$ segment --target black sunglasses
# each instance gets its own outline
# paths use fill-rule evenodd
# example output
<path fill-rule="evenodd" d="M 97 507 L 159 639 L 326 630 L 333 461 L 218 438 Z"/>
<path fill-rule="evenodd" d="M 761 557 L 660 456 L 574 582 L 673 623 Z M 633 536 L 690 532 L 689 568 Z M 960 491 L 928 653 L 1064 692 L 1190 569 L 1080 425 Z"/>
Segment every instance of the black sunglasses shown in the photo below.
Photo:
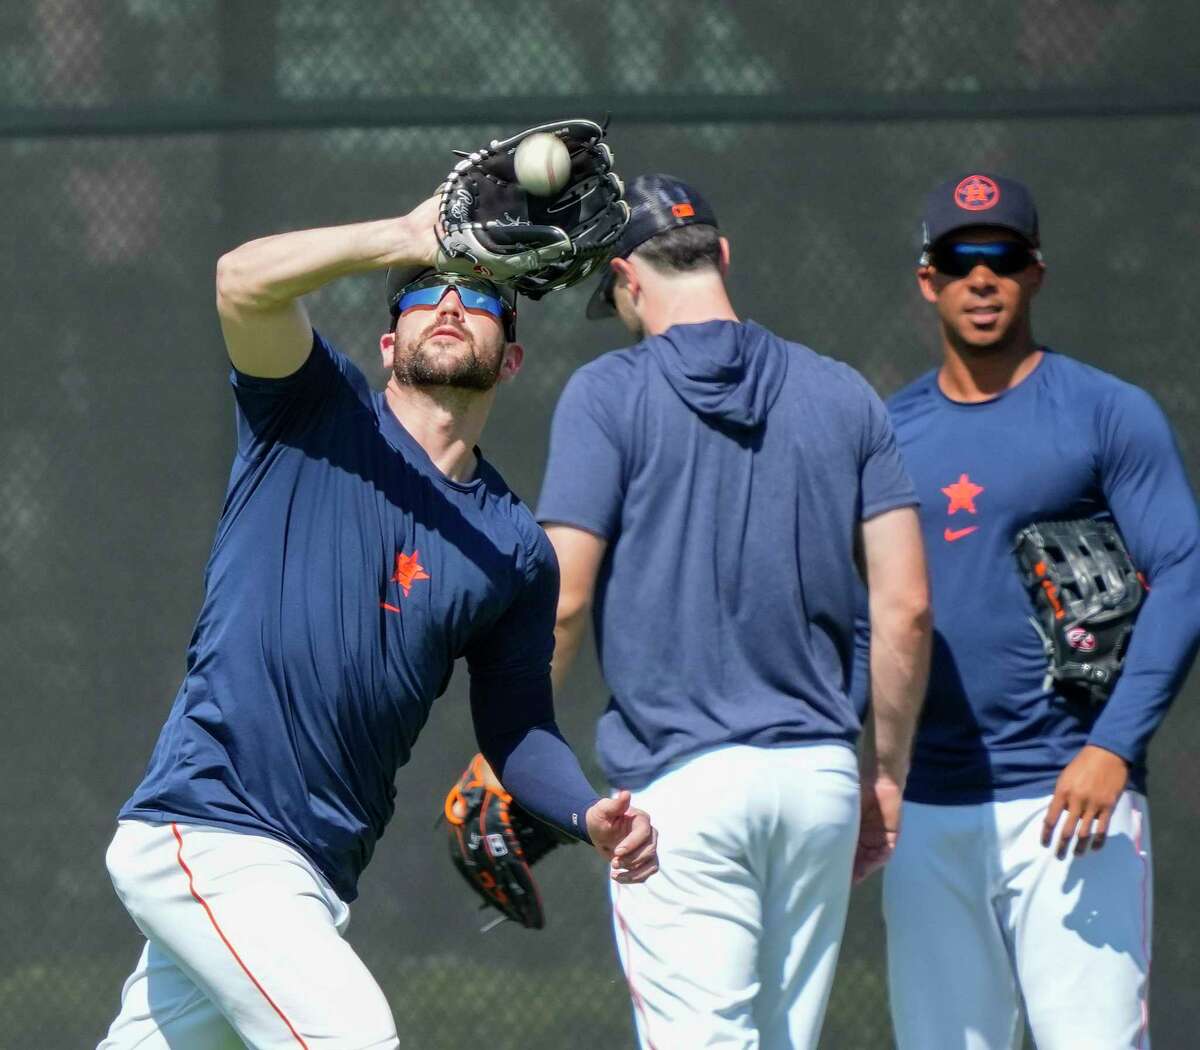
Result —
<path fill-rule="evenodd" d="M 939 272 L 948 276 L 965 277 L 978 265 L 983 265 L 997 275 L 1006 276 L 1014 275 L 1041 261 L 1040 252 L 1021 243 L 1009 241 L 983 243 L 952 242 L 935 245 L 927 249 L 921 260 L 922 265 L 930 265 Z"/>

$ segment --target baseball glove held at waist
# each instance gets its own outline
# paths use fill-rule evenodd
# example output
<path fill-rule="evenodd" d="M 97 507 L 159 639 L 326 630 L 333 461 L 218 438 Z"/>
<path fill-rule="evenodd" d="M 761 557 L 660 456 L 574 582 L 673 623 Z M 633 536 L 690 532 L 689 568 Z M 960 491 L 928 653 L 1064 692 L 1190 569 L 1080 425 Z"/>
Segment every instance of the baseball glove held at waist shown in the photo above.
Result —
<path fill-rule="evenodd" d="M 1022 579 L 1029 592 L 1034 608 L 1033 622 L 1042 639 L 1049 662 L 1047 677 L 1059 686 L 1064 696 L 1100 706 L 1108 699 L 1120 675 L 1136 618 L 1146 591 L 1145 581 L 1134 566 L 1118 530 L 1110 521 L 1089 519 L 1036 522 L 1019 531 L 1014 547 Z"/>

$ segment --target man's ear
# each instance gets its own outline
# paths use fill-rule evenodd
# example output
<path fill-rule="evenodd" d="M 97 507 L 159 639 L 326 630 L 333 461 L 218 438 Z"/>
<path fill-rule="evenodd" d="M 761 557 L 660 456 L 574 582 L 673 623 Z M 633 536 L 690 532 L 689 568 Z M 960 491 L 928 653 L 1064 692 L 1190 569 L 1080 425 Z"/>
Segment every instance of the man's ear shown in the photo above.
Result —
<path fill-rule="evenodd" d="M 514 342 L 510 342 L 505 345 L 498 377 L 498 381 L 503 382 L 510 380 L 515 377 L 522 367 L 524 356 L 524 350 L 521 344 Z"/>
<path fill-rule="evenodd" d="M 719 269 L 722 277 L 727 276 L 730 263 L 730 247 L 728 239 L 724 237 L 719 237 L 720 253 L 720 260 Z"/>
<path fill-rule="evenodd" d="M 622 258 L 615 258 L 610 261 L 610 266 L 616 275 L 618 279 L 624 278 L 631 298 L 636 301 L 640 292 L 640 282 L 636 268 L 629 260 Z"/>
<path fill-rule="evenodd" d="M 922 296 L 928 303 L 936 303 L 938 299 L 940 290 L 936 283 L 936 271 L 931 265 L 919 265 L 916 269 L 916 279 Z"/>
<path fill-rule="evenodd" d="M 379 347 L 384 367 L 389 370 L 393 368 L 396 336 L 394 329 L 382 334 L 379 341 Z"/>
<path fill-rule="evenodd" d="M 1039 260 L 1036 265 L 1032 281 L 1030 283 L 1030 296 L 1036 295 L 1040 290 L 1046 278 L 1046 267 L 1044 262 Z"/>

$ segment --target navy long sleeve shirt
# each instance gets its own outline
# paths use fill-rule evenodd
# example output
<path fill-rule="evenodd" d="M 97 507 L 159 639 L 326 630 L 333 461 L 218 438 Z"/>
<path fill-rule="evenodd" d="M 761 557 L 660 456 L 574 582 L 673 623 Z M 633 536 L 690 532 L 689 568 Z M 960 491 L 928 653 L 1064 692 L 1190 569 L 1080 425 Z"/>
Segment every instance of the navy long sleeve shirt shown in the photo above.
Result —
<path fill-rule="evenodd" d="M 915 801 L 950 804 L 1029 796 L 1051 791 L 1061 770 L 1087 742 L 1110 750 L 1131 763 L 1131 786 L 1144 789 L 1147 746 L 1192 663 L 1200 635 L 1200 515 L 1167 420 L 1152 398 L 1141 389 L 1066 356 L 1046 350 L 1035 370 L 1017 386 L 984 403 L 959 403 L 946 398 L 930 371 L 888 401 L 902 455 L 921 499 L 921 518 L 931 577 L 935 631 L 930 683 L 917 735 L 907 797 Z M 1098 712 L 1068 703 L 1045 683 L 1047 660 L 1032 621 L 1033 605 L 1018 576 L 1012 547 L 1017 532 L 1031 521 L 1111 515 L 1150 588 L 1134 630 L 1123 673 L 1108 703 Z"/>
<path fill-rule="evenodd" d="M 205 579 L 204 602 L 188 652 L 186 674 L 141 783 L 120 813 L 121 818 L 182 821 L 262 833 L 293 845 L 321 871 L 344 900 L 354 899 L 358 879 L 394 810 L 394 775 L 406 761 L 436 697 L 446 689 L 456 658 L 465 656 L 471 675 L 471 703 L 479 744 L 513 794 L 534 812 L 585 840 L 584 813 L 596 797 L 554 725 L 550 673 L 559 572 L 552 548 L 530 513 L 481 457 L 475 478 L 462 484 L 444 477 L 353 364 L 314 334 L 312 353 L 297 373 L 279 380 L 234 374 L 239 446 Z"/>

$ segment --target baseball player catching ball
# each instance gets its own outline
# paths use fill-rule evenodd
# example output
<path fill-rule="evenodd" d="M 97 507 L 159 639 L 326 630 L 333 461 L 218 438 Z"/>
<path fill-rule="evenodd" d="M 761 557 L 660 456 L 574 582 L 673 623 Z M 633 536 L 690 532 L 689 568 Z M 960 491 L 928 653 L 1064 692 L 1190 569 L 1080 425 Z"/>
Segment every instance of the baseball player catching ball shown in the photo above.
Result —
<path fill-rule="evenodd" d="M 1026 186 L 995 173 L 969 173 L 942 184 L 927 198 L 917 284 L 938 318 L 944 361 L 891 399 L 889 406 L 902 453 L 916 485 L 932 580 L 935 632 L 931 673 L 903 808 L 903 835 L 884 879 L 892 1017 L 901 1050 L 1004 1050 L 1020 1046 L 1022 1001 L 1038 1050 L 1148 1048 L 1152 868 L 1146 785 L 1146 748 L 1187 672 L 1200 639 L 1200 518 L 1169 425 L 1155 402 L 1141 389 L 1036 343 L 1031 330 L 1031 304 L 1045 277 L 1035 205 Z M 1020 543 L 1040 545 L 1023 580 L 1013 551 L 1019 534 L 1033 524 Z M 1148 589 L 1131 635 L 1117 608 Z M 1115 622 L 1121 630 L 1118 650 L 1101 659 L 1102 631 Z M 1117 572 L 1121 535 L 1137 572 Z M 1080 619 L 1090 587 L 1097 626 Z M 1105 533 L 1090 527 L 1097 517 L 1115 522 Z M 1068 566 L 1057 584 L 1046 565 Z M 1081 529 L 1101 539 L 1071 540 Z"/>
<path fill-rule="evenodd" d="M 247 243 L 220 259 L 216 302 L 229 355 L 237 410 L 237 454 L 206 575 L 204 604 L 188 651 L 187 672 L 141 783 L 124 807 L 106 859 L 117 893 L 147 940 L 102 1048 L 393 1048 L 399 1045 L 386 997 L 343 937 L 360 875 L 394 810 L 395 778 L 460 654 L 470 665 L 472 713 L 480 746 L 524 807 L 609 858 L 614 880 L 637 883 L 655 870 L 654 832 L 626 795 L 599 800 L 555 726 L 549 678 L 559 574 L 545 534 L 475 447 L 497 390 L 521 368 L 513 290 L 468 274 L 483 267 L 479 244 L 470 258 L 447 221 L 446 192 L 398 219 L 288 233 Z M 300 298 L 339 276 L 387 268 L 391 324 L 379 341 L 388 387 L 373 394 L 360 371 L 313 330 Z M 452 197 L 468 231 L 473 184 L 464 167 Z M 508 269 L 514 278 L 537 265 L 537 247 Z M 533 276 L 553 287 L 559 272 Z"/>
<path fill-rule="evenodd" d="M 615 312 L 640 342 L 592 361 L 572 376 L 555 411 L 548 465 L 537 512 L 555 548 L 562 573 L 553 673 L 557 686 L 567 674 L 593 609 L 600 659 L 612 698 L 598 725 L 598 749 L 609 781 L 653 809 L 663 870 L 652 881 L 612 893 L 613 921 L 641 1045 L 646 1048 L 815 1048 L 838 956 L 856 852 L 860 869 L 886 858 L 925 677 L 929 631 L 925 566 L 911 484 L 900 462 L 883 405 L 856 371 L 737 317 L 723 285 L 729 250 L 712 209 L 694 188 L 668 175 L 650 175 L 631 183 L 631 218 L 587 313 L 593 317 Z M 877 758 L 861 794 L 854 744 L 860 725 L 848 692 L 852 664 L 856 546 L 865 567 L 876 639 L 872 660 Z"/>

